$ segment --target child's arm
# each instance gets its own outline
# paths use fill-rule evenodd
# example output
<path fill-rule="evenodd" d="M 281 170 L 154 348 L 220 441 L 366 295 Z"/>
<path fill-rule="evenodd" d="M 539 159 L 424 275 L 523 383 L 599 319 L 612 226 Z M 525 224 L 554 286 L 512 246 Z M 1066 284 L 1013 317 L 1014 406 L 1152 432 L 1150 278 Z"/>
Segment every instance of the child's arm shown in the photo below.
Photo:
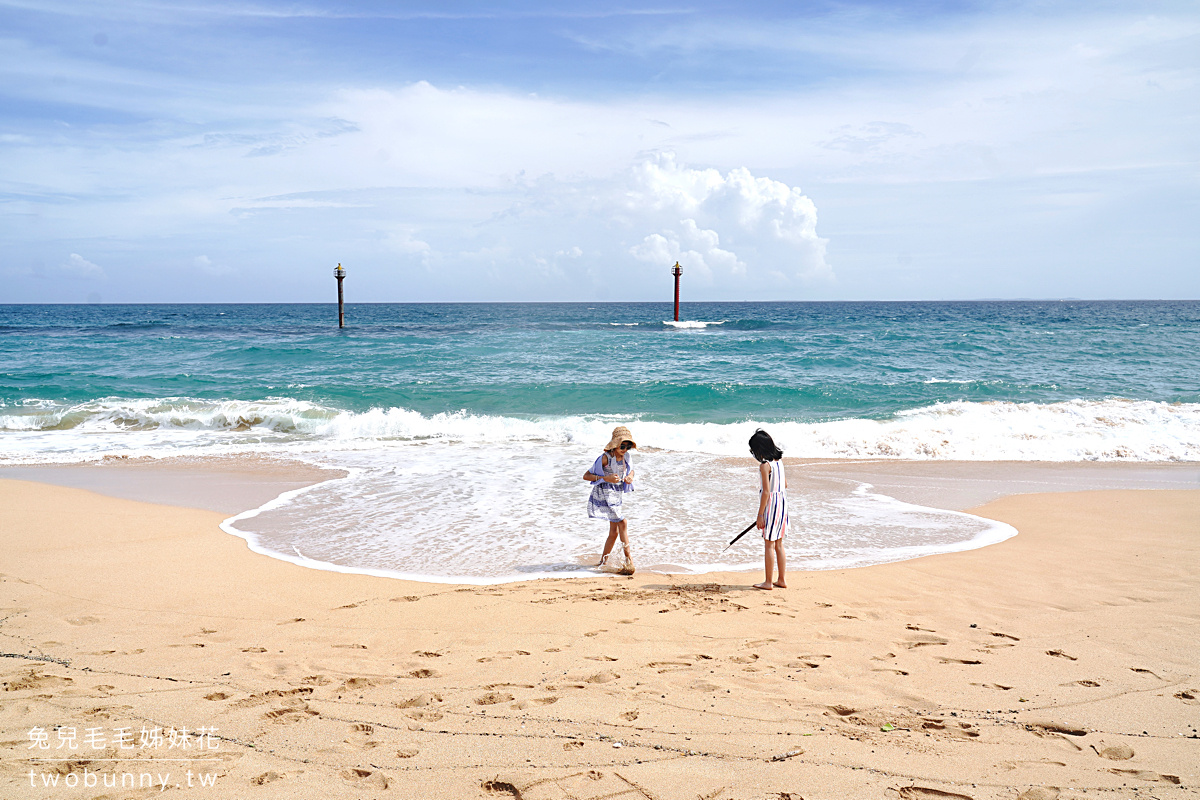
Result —
<path fill-rule="evenodd" d="M 770 495 L 769 476 L 770 466 L 765 462 L 760 462 L 760 474 L 762 490 L 760 494 L 759 508 L 756 523 L 757 529 L 765 529 L 765 513 L 769 500 Z"/>
<path fill-rule="evenodd" d="M 606 476 L 602 474 L 597 475 L 590 470 L 583 474 L 583 480 L 592 483 L 603 481 L 611 483 L 618 482 L 619 480 L 616 475 Z M 606 466 L 608 462 L 606 453 L 601 455 L 601 463 Z"/>

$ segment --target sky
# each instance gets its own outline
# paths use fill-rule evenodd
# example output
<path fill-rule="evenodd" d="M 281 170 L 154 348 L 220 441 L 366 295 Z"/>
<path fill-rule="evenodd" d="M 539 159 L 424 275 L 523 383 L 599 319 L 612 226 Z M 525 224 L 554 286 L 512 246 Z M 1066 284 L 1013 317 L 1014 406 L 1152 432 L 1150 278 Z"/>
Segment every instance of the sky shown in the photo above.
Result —
<path fill-rule="evenodd" d="M 337 295 L 333 268 L 344 265 L 348 301 L 670 301 L 673 263 L 681 263 L 684 300 L 1200 299 L 1200 6 L 1192 2 L 913 2 L 659 3 L 230 1 L 0 0 L 0 302 L 325 302 Z"/>

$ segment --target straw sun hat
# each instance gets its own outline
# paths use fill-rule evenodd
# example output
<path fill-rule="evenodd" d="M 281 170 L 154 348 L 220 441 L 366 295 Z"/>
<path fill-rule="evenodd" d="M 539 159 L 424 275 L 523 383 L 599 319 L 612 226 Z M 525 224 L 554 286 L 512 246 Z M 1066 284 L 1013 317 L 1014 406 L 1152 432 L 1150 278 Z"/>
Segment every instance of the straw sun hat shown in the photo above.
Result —
<path fill-rule="evenodd" d="M 633 448 L 637 447 L 636 443 L 629 429 L 625 426 L 617 426 L 613 431 L 611 441 L 603 448 L 607 451 L 611 451 L 617 448 L 622 442 L 627 441 L 633 443 Z"/>

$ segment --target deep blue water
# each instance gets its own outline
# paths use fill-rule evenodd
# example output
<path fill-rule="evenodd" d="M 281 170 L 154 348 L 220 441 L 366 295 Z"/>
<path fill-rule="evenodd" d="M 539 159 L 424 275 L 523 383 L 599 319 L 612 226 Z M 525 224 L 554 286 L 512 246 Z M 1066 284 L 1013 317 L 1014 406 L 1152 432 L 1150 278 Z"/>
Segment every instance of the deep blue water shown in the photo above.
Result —
<path fill-rule="evenodd" d="M 663 323 L 672 315 L 669 304 L 354 304 L 347 307 L 348 328 L 338 330 L 334 305 L 0 305 L 0 401 L 7 409 L 34 400 L 62 409 L 105 398 L 255 401 L 285 397 L 341 411 L 402 407 L 427 416 L 456 411 L 524 419 L 605 413 L 665 422 L 810 421 L 856 418 L 885 419 L 901 411 L 954 401 L 1054 402 L 1119 398 L 1175 403 L 1200 403 L 1200 302 L 926 302 L 918 303 L 685 303 L 681 317 L 710 324 L 683 330 Z"/>

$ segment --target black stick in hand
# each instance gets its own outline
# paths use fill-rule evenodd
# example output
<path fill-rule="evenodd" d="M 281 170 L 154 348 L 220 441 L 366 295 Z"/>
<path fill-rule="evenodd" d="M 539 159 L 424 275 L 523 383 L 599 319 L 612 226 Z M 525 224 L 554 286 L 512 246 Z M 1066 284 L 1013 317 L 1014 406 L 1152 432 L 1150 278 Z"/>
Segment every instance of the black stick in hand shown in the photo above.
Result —
<path fill-rule="evenodd" d="M 757 520 L 753 522 L 748 526 L 731 541 L 722 551 L 722 553 L 734 544 L 743 536 L 751 530 L 757 524 Z"/>

